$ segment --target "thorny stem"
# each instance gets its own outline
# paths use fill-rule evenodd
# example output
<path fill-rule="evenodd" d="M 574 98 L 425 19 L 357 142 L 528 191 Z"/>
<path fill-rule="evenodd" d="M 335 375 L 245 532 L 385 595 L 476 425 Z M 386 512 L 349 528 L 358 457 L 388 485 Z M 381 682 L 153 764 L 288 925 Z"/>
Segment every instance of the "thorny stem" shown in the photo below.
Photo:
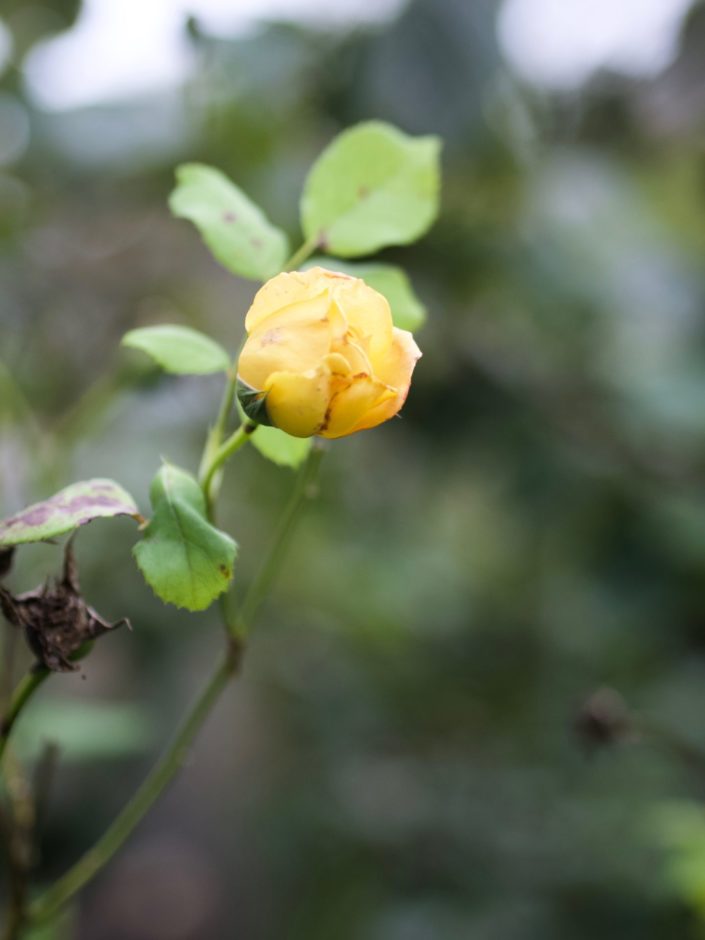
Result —
<path fill-rule="evenodd" d="M 28 919 L 31 924 L 40 924 L 52 920 L 70 899 L 93 878 L 123 844 L 187 760 L 192 743 L 230 680 L 238 670 L 242 649 L 233 643 L 216 665 L 215 669 L 169 747 L 130 801 L 94 846 L 80 858 L 72 868 L 30 906 Z"/>
<path fill-rule="evenodd" d="M 9 707 L 0 724 L 0 761 L 2 760 L 7 743 L 14 725 L 24 707 L 34 693 L 50 675 L 50 671 L 44 667 L 38 666 L 27 673 L 17 686 L 11 698 Z"/>

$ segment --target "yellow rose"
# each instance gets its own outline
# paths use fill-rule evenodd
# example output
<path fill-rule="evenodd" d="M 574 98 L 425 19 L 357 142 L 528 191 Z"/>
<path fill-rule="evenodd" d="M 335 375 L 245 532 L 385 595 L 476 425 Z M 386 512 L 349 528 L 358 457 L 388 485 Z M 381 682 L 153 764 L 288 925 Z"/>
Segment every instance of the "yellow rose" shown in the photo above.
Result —
<path fill-rule="evenodd" d="M 415 363 L 421 354 L 410 332 L 394 328 L 388 301 L 360 279 L 318 267 L 302 272 L 283 273 L 268 281 L 257 294 L 245 320 L 248 337 L 239 359 L 240 399 L 248 414 L 261 423 L 269 423 L 298 438 L 318 435 L 333 439 L 376 426 L 397 414 L 405 401 Z"/>

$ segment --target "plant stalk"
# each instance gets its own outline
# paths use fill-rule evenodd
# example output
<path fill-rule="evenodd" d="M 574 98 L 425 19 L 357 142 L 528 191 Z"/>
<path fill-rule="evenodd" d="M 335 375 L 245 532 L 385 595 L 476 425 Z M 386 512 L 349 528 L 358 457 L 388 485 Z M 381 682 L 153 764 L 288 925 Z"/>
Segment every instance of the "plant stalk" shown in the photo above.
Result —
<path fill-rule="evenodd" d="M 320 240 L 317 235 L 305 241 L 293 255 L 287 260 L 282 268 L 283 272 L 295 270 L 299 268 L 320 246 Z"/>
<path fill-rule="evenodd" d="M 43 667 L 36 667 L 25 675 L 16 688 L 11 698 L 9 707 L 0 724 L 0 762 L 2 760 L 11 732 L 24 707 L 36 691 L 50 675 L 50 671 Z"/>
<path fill-rule="evenodd" d="M 250 421 L 246 420 L 217 448 L 203 467 L 200 482 L 206 500 L 209 517 L 212 513 L 216 495 L 215 478 L 220 467 L 241 447 L 245 444 L 256 430 L 258 425 Z"/>
<path fill-rule="evenodd" d="M 218 662 L 208 681 L 170 746 L 130 801 L 94 846 L 79 859 L 73 867 L 30 906 L 28 919 L 31 924 L 41 924 L 52 920 L 77 892 L 83 888 L 110 859 L 123 844 L 187 760 L 192 743 L 226 686 L 239 667 L 242 649 L 239 645 L 231 642 L 225 655 Z"/>
<path fill-rule="evenodd" d="M 246 638 L 256 613 L 267 594 L 280 568 L 300 513 L 306 502 L 315 496 L 315 486 L 325 446 L 321 439 L 314 439 L 313 445 L 306 462 L 299 473 L 296 483 L 281 518 L 269 548 L 237 611 L 232 619 L 228 618 L 227 626 L 229 634 L 241 642 Z"/>

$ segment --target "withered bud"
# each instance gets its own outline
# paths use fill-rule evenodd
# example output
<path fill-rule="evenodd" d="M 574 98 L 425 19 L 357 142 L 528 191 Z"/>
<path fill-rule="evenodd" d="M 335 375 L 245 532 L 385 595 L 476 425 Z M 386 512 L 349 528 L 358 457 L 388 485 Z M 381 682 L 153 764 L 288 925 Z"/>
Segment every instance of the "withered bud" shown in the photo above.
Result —
<path fill-rule="evenodd" d="M 591 749 L 625 741 L 632 737 L 634 730 L 629 711 L 621 695 L 614 689 L 604 687 L 595 691 L 583 705 L 575 721 L 575 730 L 585 746 Z"/>
<path fill-rule="evenodd" d="M 52 671 L 60 672 L 75 671 L 80 667 L 72 659 L 83 646 L 107 632 L 129 622 L 125 618 L 112 624 L 106 621 L 86 603 L 81 595 L 76 563 L 70 540 L 65 549 L 63 573 L 61 580 L 50 579 L 34 590 L 15 597 L 0 585 L 0 608 L 11 625 L 23 630 L 27 643 L 41 665 Z"/>

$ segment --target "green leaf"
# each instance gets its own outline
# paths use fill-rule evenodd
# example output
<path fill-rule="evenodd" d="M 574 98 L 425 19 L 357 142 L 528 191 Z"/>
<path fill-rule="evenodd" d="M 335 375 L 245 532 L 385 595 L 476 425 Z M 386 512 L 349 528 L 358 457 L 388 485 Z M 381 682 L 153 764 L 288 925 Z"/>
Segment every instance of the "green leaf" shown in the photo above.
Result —
<path fill-rule="evenodd" d="M 67 533 L 97 518 L 126 515 L 142 521 L 139 511 L 132 497 L 117 483 L 109 479 L 93 479 L 73 484 L 46 500 L 32 505 L 14 516 L 0 522 L 0 548 L 48 540 Z"/>
<path fill-rule="evenodd" d="M 123 346 L 141 350 L 153 358 L 165 371 L 175 374 L 208 374 L 227 370 L 230 363 L 230 357 L 224 348 L 205 334 L 185 326 L 166 324 L 131 330 L 122 339 Z"/>
<path fill-rule="evenodd" d="M 133 550 L 138 565 L 146 581 L 163 601 L 193 611 L 206 609 L 213 600 L 226 590 L 232 577 L 237 545 L 231 537 L 214 527 L 207 519 L 205 499 L 198 483 L 192 475 L 166 462 L 155 476 L 150 491 L 154 515 L 144 532 L 144 538 Z"/>
<path fill-rule="evenodd" d="M 306 458 L 311 448 L 313 438 L 296 438 L 275 427 L 260 426 L 251 437 L 251 442 L 262 455 L 276 464 L 296 469 Z"/>
<path fill-rule="evenodd" d="M 169 199 L 169 205 L 174 215 L 194 223 L 217 260 L 233 273 L 256 280 L 266 280 L 281 270 L 288 255 L 288 240 L 284 233 L 270 223 L 260 208 L 219 170 L 202 164 L 184 164 L 176 170 L 177 184 Z"/>
<path fill-rule="evenodd" d="M 381 263 L 351 263 L 332 258 L 318 257 L 308 261 L 304 268 L 319 266 L 363 279 L 369 286 L 386 297 L 390 305 L 394 323 L 398 328 L 414 332 L 424 325 L 427 316 L 426 309 L 416 294 L 408 276 L 402 269 L 395 266 Z"/>
<path fill-rule="evenodd" d="M 307 239 L 315 239 L 326 252 L 344 257 L 352 257 L 370 254 L 385 246 L 407 244 L 417 239 L 431 226 L 437 215 L 440 183 L 439 163 L 440 141 L 435 137 L 411 138 L 389 124 L 370 120 L 340 134 L 322 154 L 312 168 L 306 181 L 301 203 L 302 226 Z"/>

